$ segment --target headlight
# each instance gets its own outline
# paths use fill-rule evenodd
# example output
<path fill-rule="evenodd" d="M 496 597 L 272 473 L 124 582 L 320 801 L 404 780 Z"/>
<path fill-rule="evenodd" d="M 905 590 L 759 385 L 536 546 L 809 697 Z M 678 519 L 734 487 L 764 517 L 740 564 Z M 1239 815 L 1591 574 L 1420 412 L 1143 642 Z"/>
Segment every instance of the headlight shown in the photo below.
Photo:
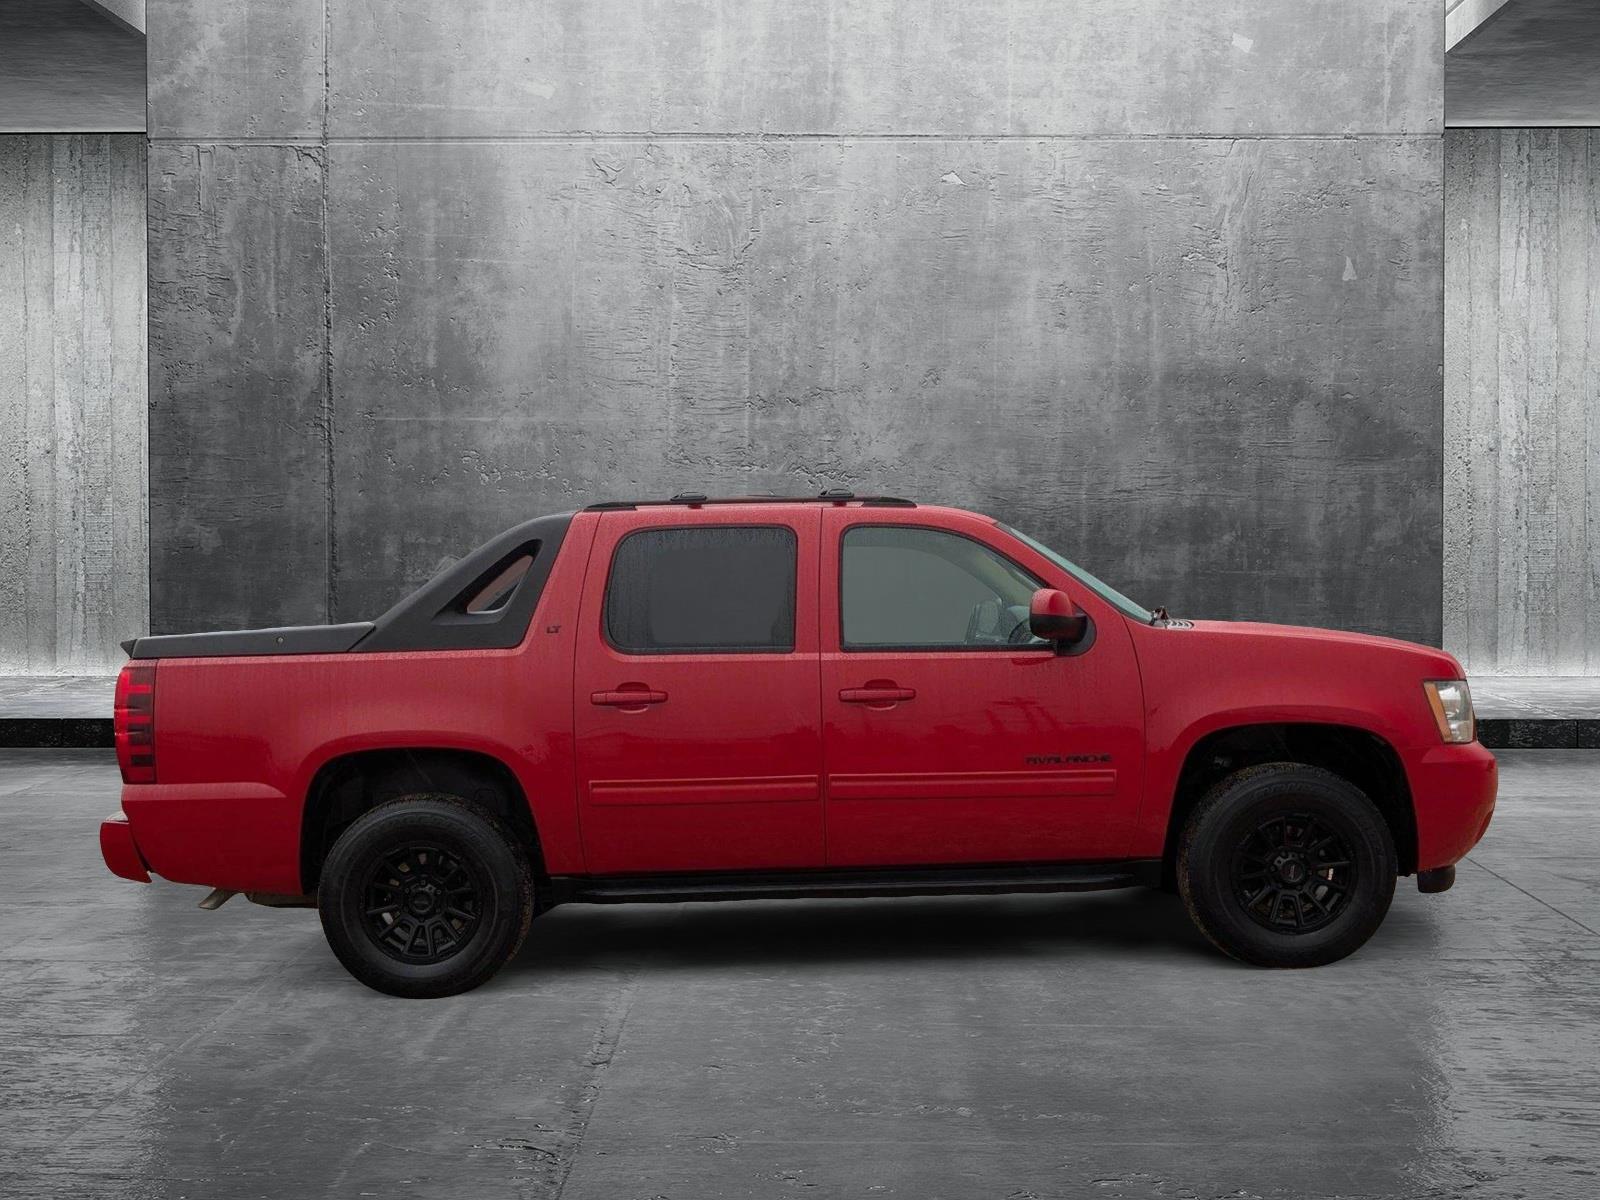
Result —
<path fill-rule="evenodd" d="M 1427 681 L 1423 685 L 1443 741 L 1447 743 L 1466 743 L 1475 739 L 1475 717 L 1468 685 L 1465 680 Z"/>

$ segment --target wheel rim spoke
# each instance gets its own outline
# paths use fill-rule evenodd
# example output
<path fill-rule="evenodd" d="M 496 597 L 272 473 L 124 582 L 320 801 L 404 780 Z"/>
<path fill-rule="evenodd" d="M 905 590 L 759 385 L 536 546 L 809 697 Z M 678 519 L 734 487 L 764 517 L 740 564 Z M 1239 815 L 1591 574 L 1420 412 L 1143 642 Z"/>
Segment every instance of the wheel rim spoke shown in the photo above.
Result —
<path fill-rule="evenodd" d="M 425 965 L 448 959 L 471 941 L 479 925 L 483 907 L 479 880 L 471 865 L 444 847 L 422 841 L 392 847 L 376 857 L 361 894 L 362 921 L 372 942 L 386 954 L 408 964 Z"/>
<path fill-rule="evenodd" d="M 1241 837 L 1230 860 L 1231 887 L 1235 900 L 1254 922 L 1276 933 L 1294 935 L 1313 932 L 1337 920 L 1347 907 L 1356 879 L 1356 861 L 1352 843 L 1337 825 L 1314 813 L 1301 812 L 1274 813 L 1261 819 Z"/>

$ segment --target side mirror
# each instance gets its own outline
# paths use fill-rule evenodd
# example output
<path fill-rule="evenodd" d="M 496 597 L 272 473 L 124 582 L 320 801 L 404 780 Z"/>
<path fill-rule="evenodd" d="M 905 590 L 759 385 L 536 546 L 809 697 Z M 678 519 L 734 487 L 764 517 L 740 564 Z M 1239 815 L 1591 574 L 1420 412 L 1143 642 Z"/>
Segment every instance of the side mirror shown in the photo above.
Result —
<path fill-rule="evenodd" d="M 1090 618 L 1070 600 L 1066 594 L 1056 589 L 1042 588 L 1033 593 L 1030 604 L 1029 627 L 1034 636 L 1055 644 L 1058 653 L 1068 653 L 1084 644 L 1091 630 Z"/>

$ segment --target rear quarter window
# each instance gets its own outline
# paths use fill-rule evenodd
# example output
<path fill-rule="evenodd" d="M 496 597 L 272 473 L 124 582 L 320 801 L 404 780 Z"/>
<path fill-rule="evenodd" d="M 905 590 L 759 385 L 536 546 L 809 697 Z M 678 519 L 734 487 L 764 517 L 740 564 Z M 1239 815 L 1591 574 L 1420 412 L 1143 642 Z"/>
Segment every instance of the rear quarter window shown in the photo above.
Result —
<path fill-rule="evenodd" d="M 469 590 L 464 597 L 464 612 L 471 614 L 497 612 L 504 608 L 518 585 L 526 575 L 533 562 L 533 553 L 522 553 L 507 564 L 486 584 Z"/>

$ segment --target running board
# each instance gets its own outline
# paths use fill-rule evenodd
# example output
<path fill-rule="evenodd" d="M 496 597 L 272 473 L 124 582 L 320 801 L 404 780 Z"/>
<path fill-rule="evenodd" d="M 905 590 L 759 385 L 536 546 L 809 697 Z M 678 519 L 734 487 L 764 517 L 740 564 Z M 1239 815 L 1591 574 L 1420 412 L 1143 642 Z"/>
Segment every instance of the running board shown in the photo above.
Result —
<path fill-rule="evenodd" d="M 596 876 L 557 876 L 550 880 L 556 902 L 609 903 L 729 901 L 760 899 L 853 898 L 888 896 L 966 895 L 1091 891 L 1159 885 L 1162 871 L 1159 859 L 1106 863 L 1015 866 L 829 870 Z"/>

